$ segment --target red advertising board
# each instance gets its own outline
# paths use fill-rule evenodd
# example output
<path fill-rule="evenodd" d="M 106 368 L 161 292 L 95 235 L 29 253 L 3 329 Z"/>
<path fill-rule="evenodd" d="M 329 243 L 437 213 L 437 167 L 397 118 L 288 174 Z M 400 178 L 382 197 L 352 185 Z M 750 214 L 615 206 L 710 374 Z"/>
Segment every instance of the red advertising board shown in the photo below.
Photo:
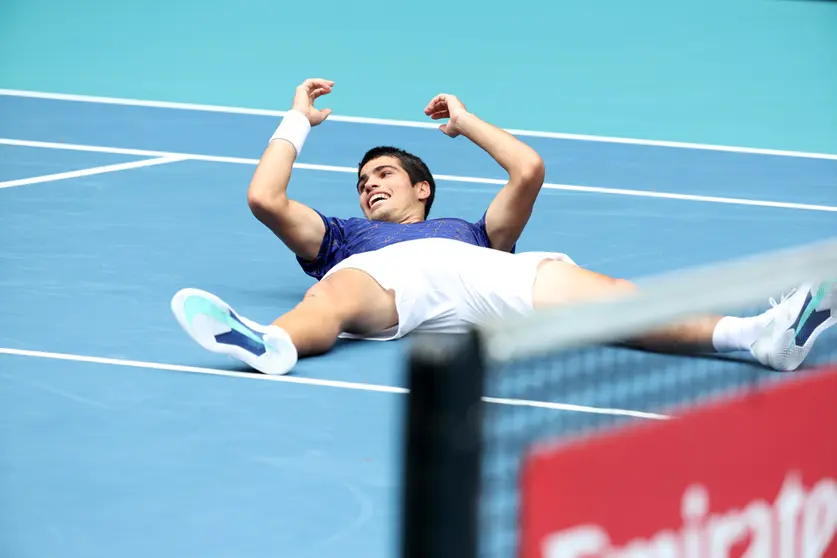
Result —
<path fill-rule="evenodd" d="M 824 373 L 807 376 L 690 411 L 674 419 L 643 423 L 561 446 L 535 448 L 526 458 L 522 479 L 520 558 L 784 558 L 837 557 L 837 368 Z"/>

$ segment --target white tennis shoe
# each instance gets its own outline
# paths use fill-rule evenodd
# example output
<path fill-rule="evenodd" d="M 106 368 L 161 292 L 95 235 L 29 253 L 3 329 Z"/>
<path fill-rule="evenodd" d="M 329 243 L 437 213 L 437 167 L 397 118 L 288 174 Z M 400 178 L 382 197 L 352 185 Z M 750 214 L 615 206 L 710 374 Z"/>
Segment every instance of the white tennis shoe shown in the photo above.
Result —
<path fill-rule="evenodd" d="M 751 348 L 752 355 L 761 363 L 771 368 L 782 371 L 791 371 L 797 369 L 808 355 L 816 340 L 823 332 L 837 322 L 837 282 L 828 282 L 815 285 L 805 285 L 788 294 L 778 303 L 771 299 L 772 309 L 768 310 L 772 319 Z"/>
<path fill-rule="evenodd" d="M 199 345 L 212 352 L 228 355 L 265 374 L 276 375 L 288 374 L 297 363 L 298 353 L 288 334 L 279 327 L 260 325 L 237 314 L 229 305 L 213 294 L 196 289 L 187 288 L 176 293 L 171 301 L 171 308 L 180 325 Z"/>

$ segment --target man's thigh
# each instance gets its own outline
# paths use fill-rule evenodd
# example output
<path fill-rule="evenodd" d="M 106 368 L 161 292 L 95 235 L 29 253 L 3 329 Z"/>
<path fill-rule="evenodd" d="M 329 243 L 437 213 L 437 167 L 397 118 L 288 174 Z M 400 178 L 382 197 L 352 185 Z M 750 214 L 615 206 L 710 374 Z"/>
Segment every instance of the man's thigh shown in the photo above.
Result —
<path fill-rule="evenodd" d="M 326 277 L 311 288 L 306 295 L 305 302 L 325 305 L 333 311 L 340 321 L 344 332 L 356 335 L 365 335 L 385 330 L 398 324 L 398 314 L 396 308 L 394 291 L 383 288 L 378 282 L 365 272 L 357 269 L 349 268 L 337 271 Z"/>
<path fill-rule="evenodd" d="M 539 265 L 533 289 L 533 308 L 540 308 L 602 299 L 626 295 L 636 292 L 636 286 L 627 280 L 614 278 L 567 263 L 561 261 L 545 260 Z"/>

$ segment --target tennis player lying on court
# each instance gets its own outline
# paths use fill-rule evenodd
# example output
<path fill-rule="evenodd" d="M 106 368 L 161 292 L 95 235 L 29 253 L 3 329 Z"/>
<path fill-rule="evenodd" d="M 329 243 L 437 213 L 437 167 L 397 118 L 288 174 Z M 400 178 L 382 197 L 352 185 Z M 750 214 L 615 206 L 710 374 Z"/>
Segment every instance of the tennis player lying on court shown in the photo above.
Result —
<path fill-rule="evenodd" d="M 331 110 L 314 108 L 314 100 L 332 91 L 333 81 L 309 79 L 297 88 L 291 108 L 270 140 L 251 181 L 247 198 L 253 213 L 295 253 L 303 271 L 319 280 L 295 308 L 264 326 L 237 314 L 228 304 L 212 294 L 194 289 L 180 290 L 170 303 L 181 326 L 198 344 L 211 351 L 227 354 L 266 374 L 287 374 L 301 357 L 328 352 L 339 337 L 384 340 L 400 338 L 414 331 L 465 332 L 471 325 L 530 312 L 538 308 L 627 293 L 636 289 L 629 281 L 611 278 L 579 267 L 565 254 L 540 252 L 513 253 L 515 245 L 527 222 L 544 179 L 544 165 L 537 153 L 511 135 L 469 113 L 457 97 L 442 94 L 432 99 L 424 111 L 432 119 L 449 119 L 439 129 L 449 137 L 465 136 L 491 155 L 508 174 L 508 181 L 477 222 L 446 218 L 427 220 L 435 194 L 434 178 L 419 158 L 395 148 L 377 147 L 365 154 L 358 169 L 357 194 L 365 219 L 328 217 L 288 197 L 287 189 L 293 165 L 312 127 L 324 122 Z M 805 286 L 763 314 L 749 318 L 706 316 L 627 341 L 629 345 L 659 351 L 690 352 L 750 351 L 760 363 L 779 370 L 797 369 L 822 331 L 837 322 L 837 284 Z"/>

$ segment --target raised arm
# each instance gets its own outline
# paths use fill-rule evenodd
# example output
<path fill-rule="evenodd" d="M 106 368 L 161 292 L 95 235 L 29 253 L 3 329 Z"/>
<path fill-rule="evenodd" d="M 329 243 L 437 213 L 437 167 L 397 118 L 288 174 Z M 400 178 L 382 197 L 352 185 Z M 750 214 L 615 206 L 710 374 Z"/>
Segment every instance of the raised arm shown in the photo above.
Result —
<path fill-rule="evenodd" d="M 480 119 L 467 111 L 464 105 L 453 95 L 442 94 L 435 97 L 425 109 L 425 114 L 434 119 L 449 118 L 448 122 L 440 126 L 441 131 L 452 138 L 462 134 L 488 153 L 505 169 L 509 176 L 508 182 L 495 197 L 486 212 L 486 229 L 493 248 L 509 252 L 518 240 L 531 215 L 534 204 L 543 183 L 545 173 L 543 161 L 536 151 L 512 135 Z"/>
<path fill-rule="evenodd" d="M 248 191 L 248 204 L 254 216 L 276 234 L 291 251 L 304 260 L 313 261 L 318 254 L 325 232 L 325 225 L 316 211 L 288 197 L 287 190 L 294 162 L 311 128 L 323 122 L 330 113 L 330 109 L 317 110 L 313 104 L 317 98 L 330 92 L 334 82 L 320 79 L 309 79 L 297 87 L 291 110 L 285 117 L 265 150 L 253 176 Z"/>

